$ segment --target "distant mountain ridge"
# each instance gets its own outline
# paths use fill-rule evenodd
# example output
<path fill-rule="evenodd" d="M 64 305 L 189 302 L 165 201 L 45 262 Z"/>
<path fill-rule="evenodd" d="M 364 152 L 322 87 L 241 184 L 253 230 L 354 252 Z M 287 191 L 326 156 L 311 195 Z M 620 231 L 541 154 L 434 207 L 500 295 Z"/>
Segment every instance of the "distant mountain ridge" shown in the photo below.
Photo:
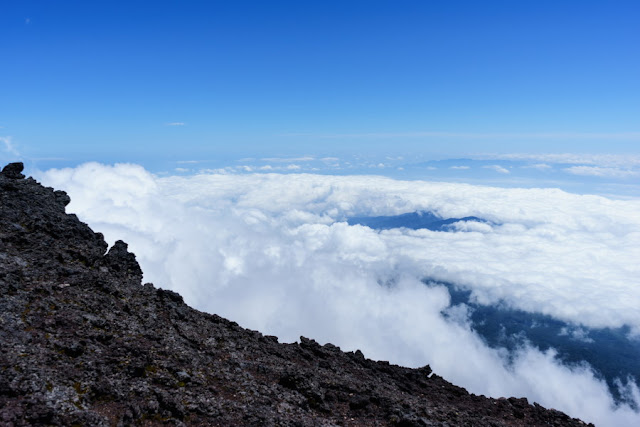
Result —
<path fill-rule="evenodd" d="M 322 345 L 301 336 L 300 343 L 280 344 L 277 338 L 239 327 L 236 323 L 188 307 L 179 294 L 142 283 L 142 271 L 126 243 L 118 241 L 109 249 L 102 236 L 64 210 L 70 199 L 64 192 L 44 187 L 31 178 L 24 179 L 21 163 L 11 163 L 0 172 L 0 340 L 0 426 L 49 425 L 65 426 L 190 425 L 224 426 L 243 425 L 316 426 L 348 425 L 441 426 L 449 425 L 484 426 L 584 426 L 582 422 L 556 410 L 544 408 L 523 398 L 495 399 L 472 395 L 432 373 L 430 368 L 411 369 L 366 359 L 360 351 L 344 352 L 332 344 Z"/>
<path fill-rule="evenodd" d="M 363 225 L 378 230 L 384 230 L 396 228 L 423 229 L 427 229 L 433 231 L 450 231 L 450 225 L 462 221 L 472 221 L 486 223 L 490 222 L 479 217 L 471 216 L 460 218 L 443 218 L 431 212 L 425 211 L 419 211 L 390 216 L 372 216 L 374 217 L 365 216 L 351 217 L 347 219 L 348 225 Z"/>

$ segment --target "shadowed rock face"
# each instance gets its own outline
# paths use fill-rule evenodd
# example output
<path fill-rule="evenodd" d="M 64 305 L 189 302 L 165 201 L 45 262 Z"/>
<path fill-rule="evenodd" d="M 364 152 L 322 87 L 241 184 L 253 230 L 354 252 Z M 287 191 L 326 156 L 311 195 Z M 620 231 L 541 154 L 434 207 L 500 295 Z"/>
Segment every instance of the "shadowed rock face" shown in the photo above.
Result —
<path fill-rule="evenodd" d="M 432 373 L 430 368 L 410 369 L 366 359 L 360 351 L 346 353 L 331 344 L 322 345 L 302 337 L 299 344 L 279 344 L 276 338 L 239 327 L 236 323 L 189 308 L 177 293 L 141 283 L 142 271 L 125 243 L 119 240 L 108 252 L 104 237 L 64 210 L 70 199 L 64 192 L 43 187 L 31 178 L 23 179 L 21 164 L 10 164 L 0 174 L 0 415 L 0 425 L 163 425 L 386 425 L 409 426 L 450 425 L 486 426 L 585 425 L 560 412 L 529 404 L 526 399 L 493 399 L 472 395 Z"/>

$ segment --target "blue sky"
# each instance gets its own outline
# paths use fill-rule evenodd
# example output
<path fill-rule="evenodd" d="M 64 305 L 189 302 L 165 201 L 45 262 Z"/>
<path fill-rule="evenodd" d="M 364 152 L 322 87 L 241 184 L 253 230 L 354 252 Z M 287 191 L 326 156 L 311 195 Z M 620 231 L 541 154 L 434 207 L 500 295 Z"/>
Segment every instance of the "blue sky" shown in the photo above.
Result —
<path fill-rule="evenodd" d="M 227 163 L 243 158 L 283 156 L 401 156 L 406 159 L 433 160 L 482 153 L 609 153 L 631 155 L 640 153 L 640 34 L 637 23 L 640 7 L 637 1 L 385 1 L 236 1 L 232 2 L 8 1 L 0 8 L 0 127 L 0 133 L 24 159 L 38 167 L 74 165 L 84 161 L 137 162 L 155 171 L 181 160 L 212 160 Z"/>

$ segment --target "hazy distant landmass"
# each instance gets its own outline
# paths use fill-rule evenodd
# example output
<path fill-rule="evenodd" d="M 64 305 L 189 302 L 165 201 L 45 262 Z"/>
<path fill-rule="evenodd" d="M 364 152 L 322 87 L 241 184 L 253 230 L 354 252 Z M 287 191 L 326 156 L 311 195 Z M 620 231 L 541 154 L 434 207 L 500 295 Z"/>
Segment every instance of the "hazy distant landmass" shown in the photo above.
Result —
<path fill-rule="evenodd" d="M 348 225 L 353 225 L 357 224 L 367 226 L 374 229 L 383 230 L 395 228 L 424 229 L 435 231 L 451 231 L 451 225 L 458 222 L 465 221 L 472 221 L 484 223 L 489 223 L 489 221 L 473 216 L 458 218 L 443 218 L 431 212 L 420 211 L 391 216 L 357 217 L 351 217 L 347 219 Z"/>

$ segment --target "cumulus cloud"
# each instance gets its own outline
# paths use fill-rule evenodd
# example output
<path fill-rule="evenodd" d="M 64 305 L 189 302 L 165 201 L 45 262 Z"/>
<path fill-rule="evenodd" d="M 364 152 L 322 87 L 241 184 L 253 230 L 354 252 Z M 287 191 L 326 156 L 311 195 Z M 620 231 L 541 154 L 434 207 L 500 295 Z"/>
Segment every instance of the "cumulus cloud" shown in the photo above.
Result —
<path fill-rule="evenodd" d="M 421 280 L 446 281 L 471 290 L 478 303 L 490 304 L 502 301 L 513 308 L 545 314 L 573 323 L 577 327 L 615 327 L 625 325 L 640 331 L 640 264 L 640 231 L 640 200 L 611 200 L 603 197 L 575 195 L 552 189 L 507 189 L 458 184 L 403 181 L 371 176 L 325 176 L 306 174 L 259 174 L 203 173 L 191 176 L 156 177 L 137 165 L 104 166 L 93 162 L 73 169 L 51 170 L 38 176 L 45 184 L 68 191 L 73 200 L 68 209 L 105 235 L 110 243 L 123 238 L 137 255 L 148 281 L 179 291 L 194 307 L 231 318 L 243 325 L 293 342 L 301 334 L 351 350 L 359 348 L 369 357 L 412 366 L 430 364 L 438 374 L 479 394 L 522 396 L 602 425 L 639 425 L 640 415 L 627 406 L 615 406 L 606 386 L 586 365 L 563 366 L 553 350 L 543 352 L 527 345 L 509 356 L 505 350 L 491 349 L 471 328 L 464 316 L 444 316 L 451 307 L 447 289 L 436 284 L 426 286 Z M 399 229 L 378 232 L 360 225 L 349 226 L 344 220 L 349 216 L 393 215 L 416 211 L 432 211 L 444 217 L 481 217 L 491 222 L 461 221 L 450 226 L 459 232 Z M 639 397 L 634 382 L 619 382 L 631 399 Z"/>

